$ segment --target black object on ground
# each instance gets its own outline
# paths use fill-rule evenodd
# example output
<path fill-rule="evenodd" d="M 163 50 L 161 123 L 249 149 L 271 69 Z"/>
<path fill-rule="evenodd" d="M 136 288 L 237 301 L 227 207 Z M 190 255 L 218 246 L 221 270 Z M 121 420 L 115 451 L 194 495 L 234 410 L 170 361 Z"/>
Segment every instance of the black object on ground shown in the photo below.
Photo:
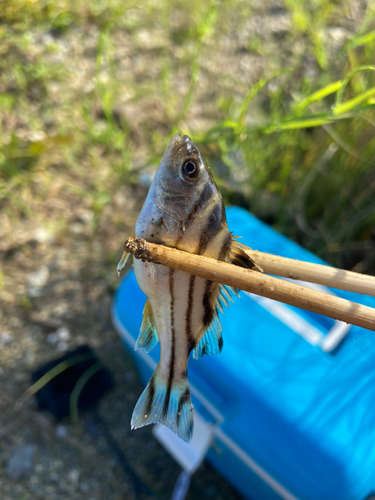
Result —
<path fill-rule="evenodd" d="M 64 361 L 73 363 L 52 379 L 35 394 L 39 409 L 51 412 L 57 421 L 59 421 L 69 416 L 70 409 L 69 407 L 71 395 L 78 382 L 88 369 L 89 369 L 100 362 L 89 346 L 85 345 L 67 353 L 63 356 L 42 366 L 32 373 L 32 382 L 34 383 L 51 370 Z M 78 398 L 77 406 L 79 411 L 92 409 L 96 406 L 102 396 L 114 386 L 114 381 L 112 376 L 106 368 L 99 365 L 99 369 L 91 376 L 83 386 Z"/>
<path fill-rule="evenodd" d="M 104 366 L 100 366 L 100 362 L 90 347 L 85 345 L 67 353 L 63 356 L 42 366 L 32 373 L 32 382 L 35 383 L 60 364 L 66 361 L 68 366 L 60 373 L 54 377 L 35 394 L 39 409 L 52 413 L 58 422 L 70 415 L 70 401 L 72 393 L 77 384 L 87 371 L 95 365 L 99 365 L 97 370 L 87 381 L 83 386 L 78 398 L 78 411 L 91 410 L 93 421 L 98 430 L 98 435 L 103 434 L 112 451 L 128 478 L 133 489 L 134 499 L 139 500 L 144 496 L 156 500 L 156 496 L 136 474 L 126 459 L 119 445 L 114 438 L 100 414 L 97 405 L 101 397 L 115 385 L 112 375 Z"/>

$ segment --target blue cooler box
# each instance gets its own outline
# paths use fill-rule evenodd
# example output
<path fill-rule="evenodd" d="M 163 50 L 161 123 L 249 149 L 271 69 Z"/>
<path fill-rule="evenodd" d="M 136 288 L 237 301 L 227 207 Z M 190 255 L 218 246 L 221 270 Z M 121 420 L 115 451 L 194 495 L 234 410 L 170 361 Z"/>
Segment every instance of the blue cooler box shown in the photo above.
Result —
<path fill-rule="evenodd" d="M 375 491 L 375 333 L 241 291 L 242 300 L 237 299 L 220 317 L 223 329 L 224 347 L 220 355 L 189 361 L 189 376 L 195 410 L 213 429 L 211 445 L 205 458 L 246 497 L 252 500 L 365 500 Z M 142 319 L 142 311 L 146 298 L 137 285 L 134 274 L 130 272 L 125 276 L 116 294 L 112 311 L 113 321 L 127 348 L 132 355 L 142 381 L 146 385 L 159 359 L 159 345 L 149 354 L 133 350 Z M 233 207 L 227 209 L 228 226 L 234 234 L 243 236 L 242 242 L 258 250 L 301 260 L 324 264 L 321 260 L 243 210 Z M 375 299 L 337 290 L 333 291 L 318 287 L 338 296 L 375 307 Z"/>

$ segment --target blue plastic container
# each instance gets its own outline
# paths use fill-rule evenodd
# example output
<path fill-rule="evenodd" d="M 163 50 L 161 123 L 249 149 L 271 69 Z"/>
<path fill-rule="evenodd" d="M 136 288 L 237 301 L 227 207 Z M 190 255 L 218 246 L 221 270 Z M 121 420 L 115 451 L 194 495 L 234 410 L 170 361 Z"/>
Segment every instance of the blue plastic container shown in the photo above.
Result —
<path fill-rule="evenodd" d="M 221 318 L 225 346 L 221 355 L 189 361 L 189 376 L 195 409 L 207 421 L 214 425 L 213 442 L 207 453 L 207 460 L 246 497 L 252 500 L 363 500 L 375 491 L 375 333 L 358 327 L 346 325 L 318 315 L 241 292 L 242 300 L 237 299 Z M 145 299 L 131 271 L 123 280 L 116 294 L 113 306 L 113 320 L 135 362 L 143 384 L 147 383 L 159 358 L 159 345 L 149 354 L 132 350 L 139 331 Z M 241 209 L 233 207 L 227 210 L 228 226 L 235 234 L 243 236 L 242 242 L 258 250 L 307 261 L 324 264 L 321 260 Z M 336 295 L 374 307 L 375 300 L 364 296 L 335 290 Z"/>

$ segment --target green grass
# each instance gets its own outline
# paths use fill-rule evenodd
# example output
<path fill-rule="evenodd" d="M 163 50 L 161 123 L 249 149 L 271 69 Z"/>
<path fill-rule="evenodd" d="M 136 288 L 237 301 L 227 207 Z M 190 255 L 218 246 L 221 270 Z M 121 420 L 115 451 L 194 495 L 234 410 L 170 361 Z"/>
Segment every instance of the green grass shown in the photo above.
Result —
<path fill-rule="evenodd" d="M 172 133 L 190 133 L 212 165 L 226 202 L 241 204 L 284 233 L 335 265 L 375 274 L 375 60 L 375 7 L 369 2 L 366 11 L 352 11 L 352 1 L 310 1 L 286 0 L 283 8 L 244 1 L 145 1 L 140 9 L 133 0 L 56 0 L 3 0 L 0 13 L 0 202 L 11 218 L 30 217 L 62 177 L 65 191 L 82 198 L 95 214 L 94 231 L 99 227 L 103 212 L 112 202 L 121 185 L 138 183 L 138 174 L 145 168 L 154 170 Z"/>

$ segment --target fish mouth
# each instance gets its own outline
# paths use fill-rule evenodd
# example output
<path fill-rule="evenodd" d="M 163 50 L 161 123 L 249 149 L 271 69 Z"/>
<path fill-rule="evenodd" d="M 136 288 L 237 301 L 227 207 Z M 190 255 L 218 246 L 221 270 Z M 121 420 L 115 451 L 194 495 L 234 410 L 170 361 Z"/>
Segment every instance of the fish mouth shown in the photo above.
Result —
<path fill-rule="evenodd" d="M 166 163 L 170 163 L 170 162 L 178 157 L 200 157 L 200 153 L 198 149 L 192 141 L 190 137 L 186 135 L 181 137 L 179 134 L 175 134 L 170 140 L 163 157 L 163 159 Z"/>
<path fill-rule="evenodd" d="M 191 143 L 191 138 L 186 135 L 185 134 L 182 138 L 180 134 L 176 134 L 172 136 L 166 149 L 166 153 L 172 154 L 178 152 L 179 149 L 185 144 L 190 141 Z"/>

